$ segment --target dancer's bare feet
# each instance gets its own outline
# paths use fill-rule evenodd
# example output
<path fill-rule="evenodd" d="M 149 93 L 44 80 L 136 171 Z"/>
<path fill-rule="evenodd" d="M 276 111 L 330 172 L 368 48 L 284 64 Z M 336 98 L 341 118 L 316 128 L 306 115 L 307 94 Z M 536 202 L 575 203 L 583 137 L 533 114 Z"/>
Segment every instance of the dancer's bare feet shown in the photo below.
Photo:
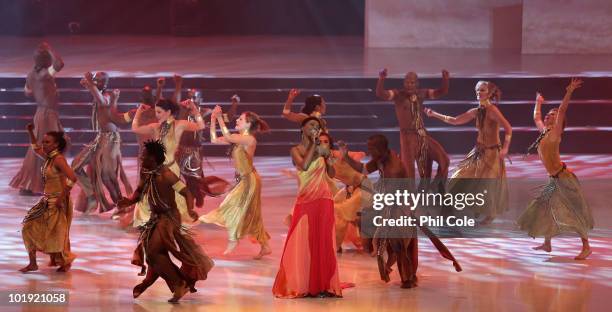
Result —
<path fill-rule="evenodd" d="M 417 287 L 417 283 L 416 280 L 410 280 L 412 281 L 408 281 L 402 282 L 402 283 L 400 287 L 406 289 Z"/>
<path fill-rule="evenodd" d="M 66 272 L 71 268 L 71 264 L 67 264 L 67 265 L 60 266 L 56 271 L 57 272 Z"/>
<path fill-rule="evenodd" d="M 143 291 L 141 286 L 141 284 L 138 285 L 133 288 L 133 298 L 137 298 L 141 295 Z"/>
<path fill-rule="evenodd" d="M 542 250 L 550 253 L 552 250 L 552 248 L 550 244 L 547 244 L 545 243 L 539 246 L 533 247 L 531 248 L 534 250 Z"/>
<path fill-rule="evenodd" d="M 179 286 L 175 289 L 173 297 L 167 301 L 170 303 L 176 304 L 190 289 L 185 282 L 181 286 Z"/>
<path fill-rule="evenodd" d="M 592 254 L 592 250 L 589 248 L 587 249 L 583 249 L 579 255 L 574 258 L 576 260 L 585 260 Z"/>
<path fill-rule="evenodd" d="M 224 256 L 231 254 L 238 245 L 238 241 L 229 240 L 228 243 L 226 250 L 223 253 Z"/>
<path fill-rule="evenodd" d="M 30 263 L 27 266 L 20 269 L 19 270 L 20 272 L 25 273 L 31 271 L 36 271 L 38 270 L 38 266 L 39 265 Z"/>
<path fill-rule="evenodd" d="M 453 263 L 454 269 L 455 267 L 456 272 L 461 272 L 462 270 L 462 268 L 460 264 L 456 261 L 454 261 Z"/>
<path fill-rule="evenodd" d="M 259 260 L 263 258 L 263 257 L 272 253 L 271 249 L 270 248 L 267 244 L 263 245 L 262 245 L 261 249 L 258 255 L 257 255 L 252 259 Z"/>

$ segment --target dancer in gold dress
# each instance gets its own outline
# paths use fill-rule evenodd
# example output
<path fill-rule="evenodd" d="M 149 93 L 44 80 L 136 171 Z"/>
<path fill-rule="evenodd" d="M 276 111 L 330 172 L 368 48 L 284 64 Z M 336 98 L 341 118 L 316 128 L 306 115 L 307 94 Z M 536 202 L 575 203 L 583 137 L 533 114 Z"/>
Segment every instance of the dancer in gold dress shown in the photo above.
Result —
<path fill-rule="evenodd" d="M 211 115 L 211 122 L 210 135 L 212 144 L 232 144 L 231 155 L 234 161 L 237 184 L 228 194 L 218 208 L 201 217 L 200 221 L 207 223 L 213 223 L 227 228 L 228 234 L 228 245 L 224 255 L 230 254 L 236 247 L 240 239 L 246 236 L 250 236 L 261 245 L 261 250 L 253 259 L 260 259 L 271 252 L 268 242 L 270 236 L 264 228 L 261 205 L 261 179 L 253 164 L 253 158 L 257 145 L 256 134 L 270 130 L 267 124 L 257 114 L 250 112 L 243 112 L 236 122 L 236 129 L 240 133 L 231 135 L 225 124 L 220 106 L 216 106 Z M 216 125 L 217 121 L 224 136 L 217 138 Z"/>
<path fill-rule="evenodd" d="M 146 135 L 153 138 L 161 140 L 165 147 L 166 151 L 165 163 L 174 174 L 180 177 L 180 169 L 175 159 L 175 154 L 177 150 L 179 141 L 184 131 L 197 131 L 205 128 L 204 121 L 198 109 L 192 104 L 191 111 L 196 122 L 192 122 L 185 120 L 175 120 L 174 115 L 178 111 L 178 106 L 170 100 L 162 99 L 156 103 L 155 112 L 158 122 L 140 126 L 140 118 L 145 109 L 141 106 L 139 107 L 132 123 L 132 130 L 138 135 Z M 150 210 L 148 206 L 147 198 L 143 197 L 136 205 L 134 212 L 133 226 L 136 227 L 143 225 L 147 222 L 150 216 Z M 181 216 L 181 220 L 186 223 L 191 223 L 191 218 L 188 213 L 185 199 L 180 194 L 176 193 L 176 203 Z"/>
<path fill-rule="evenodd" d="M 68 270 L 76 256 L 70 250 L 69 232 L 71 224 L 73 212 L 72 202 L 70 200 L 70 190 L 78 178 L 68 164 L 62 153 L 66 147 L 66 142 L 63 132 L 48 132 L 42 140 L 42 146 L 37 144 L 37 139 L 34 134 L 34 128 L 33 124 L 28 124 L 27 129 L 29 133 L 32 149 L 36 154 L 46 159 L 42 168 L 42 178 L 44 190 L 44 195 L 36 205 L 29 210 L 23 221 L 22 236 L 29 258 L 29 264 L 19 271 L 24 272 L 39 270 L 36 260 L 36 252 L 41 251 L 50 255 L 52 266 L 59 266 L 57 272 L 64 272 Z"/>

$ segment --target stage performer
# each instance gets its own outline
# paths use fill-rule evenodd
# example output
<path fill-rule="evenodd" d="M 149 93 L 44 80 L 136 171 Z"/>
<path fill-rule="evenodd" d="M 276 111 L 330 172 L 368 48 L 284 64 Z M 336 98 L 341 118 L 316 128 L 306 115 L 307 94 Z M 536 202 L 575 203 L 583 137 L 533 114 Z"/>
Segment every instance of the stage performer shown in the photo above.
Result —
<path fill-rule="evenodd" d="M 342 242 L 349 242 L 359 249 L 363 248 L 359 232 L 358 219 L 358 213 L 362 208 L 362 203 L 369 202 L 370 193 L 361 191 L 362 184 L 369 184 L 367 178 L 364 174 L 353 169 L 344 159 L 341 151 L 337 149 L 331 136 L 324 132 L 319 135 L 320 146 L 331 150 L 332 162 L 335 173 L 334 179 L 341 182 L 345 187 L 335 192 L 334 197 L 335 228 L 337 252 L 342 252 Z M 347 156 L 358 162 L 365 157 L 365 153 L 349 151 Z M 340 141 L 338 144 L 344 147 L 344 142 Z"/>
<path fill-rule="evenodd" d="M 236 125 L 237 134 L 230 134 L 223 120 L 221 106 L 216 106 L 211 115 L 210 137 L 213 144 L 232 144 L 231 153 L 235 166 L 237 183 L 227 195 L 219 207 L 200 218 L 202 222 L 215 224 L 226 227 L 228 232 L 228 245 L 224 255 L 230 254 L 236 247 L 241 238 L 249 236 L 261 246 L 260 252 L 253 258 L 258 260 L 272 252 L 268 244 L 270 236 L 264 227 L 261 205 L 261 179 L 253 164 L 253 159 L 257 145 L 256 134 L 269 131 L 269 127 L 266 122 L 253 112 L 243 112 L 237 120 Z M 223 136 L 217 138 L 216 127 L 218 121 Z"/>
<path fill-rule="evenodd" d="M 19 270 L 22 272 L 35 271 L 39 269 L 36 260 L 36 252 L 40 251 L 50 255 L 51 261 L 51 266 L 59 266 L 57 272 L 66 272 L 70 267 L 76 256 L 71 252 L 69 234 L 73 214 L 70 196 L 70 191 L 77 179 L 75 174 L 62 154 L 66 147 L 67 143 L 63 132 L 52 131 L 45 134 L 42 140 L 42 146 L 37 144 L 38 141 L 34 133 L 34 127 L 31 123 L 26 127 L 30 137 L 32 150 L 40 157 L 44 159 L 44 163 L 41 169 L 44 192 L 43 196 L 36 205 L 29 210 L 23 221 L 22 236 L 29 258 L 29 265 Z"/>
<path fill-rule="evenodd" d="M 288 120 L 297 123 L 301 123 L 305 119 L 311 116 L 316 117 L 322 120 L 323 130 L 326 130 L 326 122 L 321 118 L 326 112 L 326 103 L 323 97 L 317 94 L 309 96 L 305 99 L 305 103 L 301 110 L 301 112 L 297 113 L 291 111 L 291 107 L 295 99 L 300 93 L 300 89 L 291 89 L 289 93 L 282 112 L 282 116 Z"/>
<path fill-rule="evenodd" d="M 273 287 L 273 294 L 280 298 L 292 298 L 313 296 L 324 297 L 342 297 L 342 292 L 339 280 L 338 265 L 335 252 L 333 196 L 329 186 L 328 179 L 334 176 L 334 169 L 330 162 L 330 152 L 317 144 L 319 132 L 322 127 L 320 120 L 315 117 L 308 117 L 301 122 L 302 138 L 301 143 L 291 149 L 292 161 L 298 170 L 299 184 L 299 189 L 290 228 L 285 243 L 279 269 Z"/>
<path fill-rule="evenodd" d="M 214 263 L 195 242 L 191 237 L 189 232 L 182 229 L 181 220 L 175 199 L 175 192 L 184 198 L 187 205 L 187 210 L 192 218 L 197 219 L 197 215 L 193 210 L 193 197 L 175 173 L 164 164 L 166 151 L 161 141 L 147 141 L 143 152 L 142 167 L 138 188 L 130 198 L 123 198 L 120 202 L 120 206 L 125 208 L 138 202 L 143 197 L 147 197 L 150 204 L 151 215 L 148 221 L 141 229 L 141 234 L 131 263 L 143 267 L 145 259 L 149 267 L 145 279 L 133 289 L 133 297 L 137 298 L 161 276 L 173 293 L 173 297 L 167 301 L 177 303 L 188 291 L 195 292 L 195 283 L 199 280 L 205 280 Z M 171 260 L 170 255 L 181 262 L 181 268 L 177 267 Z"/>
<path fill-rule="evenodd" d="M 590 248 L 588 237 L 588 231 L 593 229 L 594 222 L 591 210 L 585 199 L 579 182 L 575 174 L 561 161 L 559 148 L 566 121 L 566 114 L 572 93 L 583 84 L 580 79 L 572 79 L 566 89 L 566 93 L 560 106 L 550 110 L 542 122 L 541 115 L 541 105 L 544 100 L 538 93 L 534 110 L 534 121 L 541 134 L 530 147 L 528 151 L 537 150 L 540 159 L 549 175 L 549 183 L 542 188 L 540 195 L 535 198 L 519 218 L 518 222 L 520 229 L 525 231 L 533 238 L 540 236 L 544 236 L 544 244 L 533 249 L 552 252 L 551 238 L 565 232 L 576 232 L 582 239 L 582 250 L 575 260 L 585 260 L 592 252 Z"/>
<path fill-rule="evenodd" d="M 174 116 L 178 110 L 178 105 L 169 100 L 161 99 L 156 103 L 155 110 L 158 122 L 142 126 L 138 126 L 140 123 L 140 117 L 144 111 L 144 107 L 139 107 L 132 123 L 132 129 L 135 133 L 149 136 L 162 141 L 166 149 L 165 163 L 171 171 L 178 176 L 180 176 L 180 170 L 179 166 L 175 160 L 175 156 L 180 138 L 185 130 L 192 131 L 197 131 L 205 128 L 204 120 L 196 106 L 192 102 L 191 109 L 191 114 L 193 115 L 195 122 L 183 120 L 175 120 Z M 134 212 L 133 226 L 136 227 L 143 225 L 148 221 L 150 213 L 149 205 L 145 196 L 136 205 Z M 182 221 L 186 223 L 191 223 L 191 219 L 188 214 L 187 207 L 184 199 L 180 194 L 176 193 L 176 204 L 181 216 Z"/>
<path fill-rule="evenodd" d="M 121 140 L 117 123 L 126 123 L 123 114 L 117 112 L 116 103 L 119 96 L 119 90 L 112 91 L 107 90 L 109 79 L 108 73 L 98 72 L 94 75 L 87 71 L 81 81 L 81 85 L 87 89 L 93 95 L 92 112 L 92 127 L 97 133 L 93 141 L 84 147 L 74 159 L 71 165 L 77 176 L 79 185 L 81 189 L 75 209 L 82 212 L 87 213 L 94 211 L 99 206 L 99 212 L 105 212 L 114 209 L 118 201 L 122 197 L 119 182 L 120 177 L 126 192 L 131 193 L 132 189 L 123 168 L 120 146 Z M 104 187 L 108 192 L 112 200 L 110 202 L 105 195 Z"/>
<path fill-rule="evenodd" d="M 185 130 L 181 136 L 175 157 L 180 168 L 181 176 L 185 181 L 188 188 L 195 198 L 195 204 L 198 208 L 203 206 L 205 196 L 211 196 L 215 197 L 221 195 L 221 192 L 229 186 L 227 182 L 215 176 L 205 176 L 202 162 L 204 135 L 203 130 L 195 131 L 191 131 Z M 179 104 L 179 108 L 176 120 L 186 120 L 192 122 L 196 122 L 193 115 L 189 112 L 192 106 L 197 107 L 203 117 L 209 115 L 212 110 L 208 108 L 201 108 L 201 91 L 194 89 L 188 89 L 187 94 L 187 99 L 181 102 L 181 90 L 183 80 L 181 76 L 174 75 L 175 87 L 175 93 L 174 98 Z M 224 117 L 235 114 L 239 100 L 239 96 L 235 95 L 232 98 L 232 102 L 230 110 Z"/>
<path fill-rule="evenodd" d="M 409 179 L 415 179 L 415 160 L 421 181 L 419 188 L 428 190 L 431 185 L 435 191 L 444 192 L 450 161 L 446 152 L 439 142 L 429 135 L 424 125 L 422 114 L 424 108 L 422 103 L 427 99 L 436 99 L 447 94 L 449 89 L 449 71 L 442 70 L 442 86 L 437 89 L 427 89 L 419 88 L 419 82 L 417 74 L 409 71 L 405 76 L 402 89 L 384 90 L 384 83 L 388 74 L 386 68 L 380 71 L 375 94 L 381 99 L 388 101 L 394 101 L 397 120 L 400 128 L 400 134 L 401 158 L 406 168 Z M 432 168 L 434 160 L 438 165 L 435 180 L 431 181 L 432 177 Z"/>
<path fill-rule="evenodd" d="M 418 241 L 416 227 L 397 227 L 391 231 L 387 228 L 376 228 L 373 237 L 381 278 L 387 282 L 390 280 L 389 273 L 393 264 L 397 262 L 402 288 L 411 288 L 417 286 L 418 250 Z M 386 137 L 379 135 L 373 135 L 368 139 L 367 146 L 371 160 L 365 164 L 359 163 L 350 158 L 345 147 L 343 149 L 344 160 L 348 162 L 355 170 L 369 174 L 378 170 L 381 178 L 378 193 L 394 193 L 398 190 L 404 190 L 409 187 L 409 181 L 401 185 L 397 183 L 398 179 L 408 179 L 409 175 L 407 170 L 397 154 L 389 149 Z M 442 257 L 452 261 L 456 271 L 460 272 L 462 268 L 447 248 L 427 227 L 421 226 L 421 230 L 430 240 L 438 250 Z M 395 219 L 410 214 L 409 210 L 401 206 L 390 206 L 383 209 L 386 217 Z M 372 223 L 363 214 L 361 218 L 366 218 L 365 222 Z M 386 253 L 388 256 L 387 261 L 383 260 Z"/>
<path fill-rule="evenodd" d="M 48 43 L 42 42 L 38 47 L 34 54 L 34 67 L 31 72 L 27 75 L 24 91 L 26 95 L 35 99 L 37 107 L 33 120 L 36 132 L 36 137 L 42 140 L 44 134 L 50 131 L 55 131 L 62 132 L 63 130 L 59 120 L 59 104 L 57 88 L 55 81 L 55 75 L 64 68 L 64 63 L 62 59 L 51 47 Z M 20 190 L 20 195 L 31 195 L 43 193 L 43 184 L 40 173 L 41 167 L 44 161 L 40 158 L 36 156 L 36 152 L 28 147 L 22 166 L 16 175 L 11 179 L 10 186 Z"/>
<path fill-rule="evenodd" d="M 453 117 L 440 114 L 430 109 L 426 109 L 426 114 L 430 117 L 434 117 L 446 123 L 453 125 L 461 125 L 475 119 L 478 134 L 475 146 L 461 163 L 451 177 L 448 188 L 449 193 L 479 193 L 487 190 L 485 204 L 479 209 L 474 209 L 475 216 L 486 215 L 481 224 L 485 225 L 492 222 L 496 216 L 507 210 L 508 206 L 508 188 L 506 178 L 505 159 L 508 153 L 512 135 L 512 128 L 497 106 L 501 95 L 499 88 L 491 82 L 485 81 L 479 81 L 475 88 L 478 106 L 460 115 Z M 500 142 L 500 125 L 504 128 L 505 136 L 503 146 Z"/>

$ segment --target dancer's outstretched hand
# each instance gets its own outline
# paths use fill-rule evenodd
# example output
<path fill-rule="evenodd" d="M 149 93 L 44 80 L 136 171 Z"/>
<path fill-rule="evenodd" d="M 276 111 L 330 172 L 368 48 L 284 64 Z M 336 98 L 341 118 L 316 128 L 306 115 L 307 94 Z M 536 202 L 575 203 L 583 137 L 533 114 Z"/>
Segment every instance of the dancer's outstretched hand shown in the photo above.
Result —
<path fill-rule="evenodd" d="M 183 81 L 183 77 L 177 74 L 174 74 L 173 77 L 175 84 L 182 84 Z"/>
<path fill-rule="evenodd" d="M 379 77 L 380 79 L 384 79 L 387 78 L 388 74 L 388 72 L 387 68 L 382 69 L 379 73 Z"/>
<path fill-rule="evenodd" d="M 541 93 L 539 92 L 537 92 L 536 95 L 536 103 L 541 104 L 542 104 L 546 101 L 545 100 Z"/>
<path fill-rule="evenodd" d="M 159 77 L 157 80 L 157 87 L 161 88 L 162 87 L 165 85 L 165 78 L 163 77 Z"/>
<path fill-rule="evenodd" d="M 300 90 L 295 88 L 294 88 L 289 91 L 288 100 L 293 100 L 300 94 Z"/>
<path fill-rule="evenodd" d="M 435 113 L 435 111 L 433 111 L 433 110 L 429 108 L 425 108 L 424 110 L 425 114 L 429 117 L 433 117 Z"/>
<path fill-rule="evenodd" d="M 218 116 L 222 114 L 222 108 L 218 105 L 216 105 L 213 110 L 212 112 L 213 116 L 217 117 Z"/>
<path fill-rule="evenodd" d="M 581 79 L 577 78 L 572 78 L 570 84 L 566 87 L 566 91 L 568 92 L 572 92 L 577 89 L 581 87 L 583 82 Z"/>
<path fill-rule="evenodd" d="M 87 87 L 89 83 L 85 78 L 82 78 L 80 81 L 80 85 L 83 87 L 87 88 Z"/>
<path fill-rule="evenodd" d="M 443 69 L 442 72 L 442 78 L 445 79 L 449 79 L 450 76 L 448 71 L 445 69 Z"/>

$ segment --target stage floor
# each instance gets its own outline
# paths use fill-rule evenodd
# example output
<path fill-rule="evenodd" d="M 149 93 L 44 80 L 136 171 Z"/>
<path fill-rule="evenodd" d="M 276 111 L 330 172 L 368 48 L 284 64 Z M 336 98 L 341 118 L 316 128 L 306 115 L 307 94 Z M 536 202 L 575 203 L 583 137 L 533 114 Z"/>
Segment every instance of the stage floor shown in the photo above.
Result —
<path fill-rule="evenodd" d="M 0 37 L 0 77 L 25 77 L 33 66 L 32 54 L 40 41 L 47 40 L 63 57 L 67 66 L 58 77 L 70 77 L 81 76 L 88 71 L 108 71 L 112 77 L 127 76 L 170 76 L 175 73 L 188 77 L 265 77 L 298 78 L 365 77 L 376 78 L 380 69 L 388 67 L 390 77 L 403 77 L 406 72 L 415 71 L 422 77 L 439 77 L 443 68 L 449 70 L 452 77 L 518 77 L 541 76 L 612 76 L 612 57 L 608 55 L 580 55 L 576 54 L 558 55 L 530 55 L 514 52 L 483 49 L 422 49 L 400 48 L 364 48 L 363 37 L 284 37 L 280 36 L 238 37 L 195 37 L 191 38 L 163 36 L 63 36 L 39 37 Z"/>
<path fill-rule="evenodd" d="M 20 223 L 26 212 L 39 198 L 20 196 L 6 185 L 21 165 L 21 159 L 0 159 L 0 170 L 5 173 L 0 177 L 0 269 L 0 292 L 69 290 L 69 306 L 9 306 L 2 302 L 2 311 L 43 311 L 49 310 L 66 311 L 188 311 L 324 311 L 383 311 L 387 310 L 424 311 L 605 311 L 612 288 L 612 238 L 592 238 L 593 255 L 587 260 L 578 262 L 572 259 L 580 250 L 579 238 L 554 239 L 552 254 L 530 250 L 538 241 L 527 239 L 444 239 L 446 244 L 463 266 L 464 272 L 456 273 L 449 262 L 441 258 L 428 240 L 421 239 L 419 249 L 419 286 L 414 289 L 400 289 L 398 273 L 392 272 L 392 281 L 386 284 L 380 280 L 375 259 L 366 254 L 358 252 L 345 245 L 345 252 L 338 257 L 341 281 L 356 283 L 354 288 L 345 289 L 343 299 L 274 299 L 271 289 L 278 266 L 287 229 L 282 220 L 291 209 L 296 191 L 296 181 L 284 175 L 281 168 L 290 168 L 290 159 L 286 157 L 256 157 L 255 164 L 263 179 L 263 206 L 265 225 L 271 236 L 272 255 L 258 262 L 250 258 L 259 251 L 257 246 L 244 239 L 233 256 L 225 257 L 221 255 L 226 246 L 226 231 L 213 225 L 200 225 L 195 228 L 196 239 L 216 263 L 207 281 L 197 283 L 198 293 L 186 295 L 180 305 L 174 306 L 165 302 L 171 295 L 164 282 L 160 280 L 137 300 L 132 299 L 132 287 L 139 282 L 138 268 L 129 263 L 138 235 L 120 228 L 116 221 L 109 220 L 110 214 L 84 216 L 76 213 L 71 230 L 71 245 L 78 257 L 69 273 L 61 274 L 46 266 L 47 258 L 39 254 L 40 271 L 24 274 L 16 271 L 27 263 L 27 257 L 20 234 Z M 580 178 L 611 178 L 612 155 L 564 156 Z M 508 177 L 525 177 L 545 174 L 536 159 L 523 160 L 516 156 L 514 165 L 508 167 Z M 234 171 L 228 158 L 210 158 L 214 170 L 208 168 L 207 173 L 231 179 Z M 136 179 L 135 159 L 128 158 L 125 162 L 131 181 Z M 201 214 L 217 206 L 221 199 L 207 199 L 205 207 L 197 211 Z M 462 157 L 454 156 L 451 161 L 455 164 Z"/>

